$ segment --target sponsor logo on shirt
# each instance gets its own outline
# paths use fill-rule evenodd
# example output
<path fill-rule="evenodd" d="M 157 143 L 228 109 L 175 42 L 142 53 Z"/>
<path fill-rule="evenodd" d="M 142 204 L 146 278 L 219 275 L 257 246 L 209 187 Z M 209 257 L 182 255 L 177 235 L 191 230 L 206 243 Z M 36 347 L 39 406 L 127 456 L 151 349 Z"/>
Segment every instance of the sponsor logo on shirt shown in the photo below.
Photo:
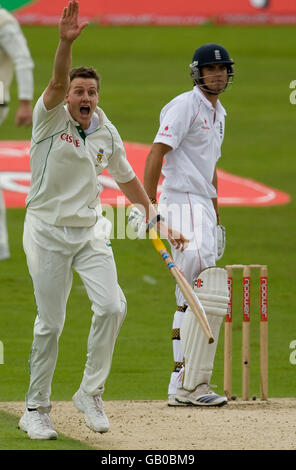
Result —
<path fill-rule="evenodd" d="M 62 133 L 61 135 L 61 139 L 66 142 L 71 143 L 72 143 L 76 146 L 74 147 L 80 147 L 80 141 L 74 138 L 70 135 L 66 133 Z"/>
<path fill-rule="evenodd" d="M 159 133 L 160 136 L 171 137 L 172 137 L 172 134 L 168 133 L 169 129 L 169 126 L 165 126 L 163 131 Z"/>
<path fill-rule="evenodd" d="M 210 127 L 209 127 L 206 119 L 204 119 L 204 126 L 203 124 L 202 129 L 209 130 L 210 130 Z"/>

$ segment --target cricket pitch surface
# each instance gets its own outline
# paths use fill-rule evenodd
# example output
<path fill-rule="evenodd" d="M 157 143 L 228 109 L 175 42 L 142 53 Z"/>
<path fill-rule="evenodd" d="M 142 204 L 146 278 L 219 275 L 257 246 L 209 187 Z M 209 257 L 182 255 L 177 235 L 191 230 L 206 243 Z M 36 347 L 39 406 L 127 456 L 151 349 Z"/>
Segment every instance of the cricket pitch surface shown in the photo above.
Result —
<path fill-rule="evenodd" d="M 98 450 L 290 450 L 295 449 L 296 435 L 296 398 L 272 398 L 267 401 L 253 400 L 246 402 L 239 399 L 230 402 L 225 406 L 220 408 L 184 407 L 168 407 L 166 401 L 104 401 L 104 408 L 110 422 L 110 431 L 104 434 L 95 433 L 86 427 L 83 414 L 77 411 L 72 402 L 53 402 L 51 416 L 57 432 L 84 442 Z M 23 402 L 1 402 L 0 410 L 19 416 L 23 413 L 25 405 Z"/>

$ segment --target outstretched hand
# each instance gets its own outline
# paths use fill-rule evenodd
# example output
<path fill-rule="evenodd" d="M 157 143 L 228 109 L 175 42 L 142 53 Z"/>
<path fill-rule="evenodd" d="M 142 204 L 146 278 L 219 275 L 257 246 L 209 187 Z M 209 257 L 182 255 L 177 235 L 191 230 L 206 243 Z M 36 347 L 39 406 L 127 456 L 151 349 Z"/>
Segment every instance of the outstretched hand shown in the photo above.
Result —
<path fill-rule="evenodd" d="M 73 41 L 79 36 L 81 32 L 89 23 L 85 21 L 83 22 L 79 22 L 79 3 L 75 0 L 71 0 L 68 4 L 68 6 L 64 8 L 59 24 L 60 37 L 62 40 Z"/>

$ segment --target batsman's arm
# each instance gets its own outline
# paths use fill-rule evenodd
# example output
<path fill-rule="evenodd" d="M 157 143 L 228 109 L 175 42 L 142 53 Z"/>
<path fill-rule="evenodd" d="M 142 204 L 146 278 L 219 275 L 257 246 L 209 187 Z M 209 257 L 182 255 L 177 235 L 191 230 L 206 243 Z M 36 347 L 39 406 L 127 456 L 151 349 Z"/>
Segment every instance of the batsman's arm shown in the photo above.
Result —
<path fill-rule="evenodd" d="M 136 175 L 133 179 L 128 182 L 124 183 L 116 182 L 122 191 L 131 203 L 135 204 L 142 212 L 145 211 L 146 219 L 150 221 L 156 220 L 157 216 L 157 213 L 150 200 L 143 186 Z M 180 232 L 173 230 L 163 221 L 159 221 L 155 227 L 161 235 L 168 239 L 174 246 L 178 249 L 184 250 L 188 242 L 188 241 Z"/>
<path fill-rule="evenodd" d="M 171 147 L 165 144 L 161 143 L 153 143 L 150 151 L 146 158 L 143 183 L 146 191 L 151 201 L 156 201 L 157 197 L 157 188 L 162 166 L 164 155 L 172 149 Z"/>
<path fill-rule="evenodd" d="M 60 38 L 55 57 L 52 77 L 44 94 L 44 104 L 48 110 L 52 109 L 59 104 L 64 101 L 66 95 L 68 90 L 70 81 L 69 76 L 72 60 L 72 45 L 75 40 L 80 34 L 83 28 L 87 26 L 88 22 L 79 22 L 79 3 L 75 0 L 71 0 L 64 9 L 59 22 L 59 32 Z"/>

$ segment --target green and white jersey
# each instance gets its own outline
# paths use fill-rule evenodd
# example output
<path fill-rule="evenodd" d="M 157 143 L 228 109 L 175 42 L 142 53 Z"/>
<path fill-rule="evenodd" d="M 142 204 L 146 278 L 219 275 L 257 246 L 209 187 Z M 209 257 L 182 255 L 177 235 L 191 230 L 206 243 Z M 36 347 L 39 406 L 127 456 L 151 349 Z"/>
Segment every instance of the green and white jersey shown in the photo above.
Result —
<path fill-rule="evenodd" d="M 48 224 L 58 226 L 81 227 L 89 227 L 95 224 L 97 220 L 97 215 L 100 211 L 100 201 L 99 197 L 100 187 L 98 177 L 106 167 L 117 183 L 123 183 L 131 181 L 136 175 L 127 159 L 123 143 L 117 130 L 99 107 L 96 111 L 96 117 L 98 124 L 92 132 L 86 134 L 72 117 L 63 102 L 51 110 L 46 110 L 42 95 L 36 103 L 33 114 L 33 125 L 30 155 L 31 177 L 31 184 L 26 201 L 27 209 Z"/>

